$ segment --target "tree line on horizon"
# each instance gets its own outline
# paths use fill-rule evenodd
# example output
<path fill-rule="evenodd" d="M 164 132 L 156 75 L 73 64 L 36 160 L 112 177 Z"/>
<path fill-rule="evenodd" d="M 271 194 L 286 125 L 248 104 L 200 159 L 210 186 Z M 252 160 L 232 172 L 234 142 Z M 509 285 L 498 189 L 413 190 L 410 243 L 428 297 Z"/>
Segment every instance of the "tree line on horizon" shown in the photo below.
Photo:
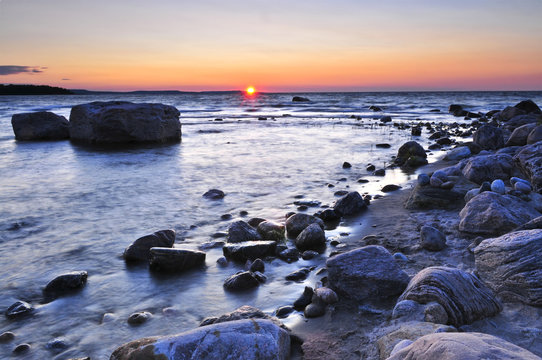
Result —
<path fill-rule="evenodd" d="M 65 88 L 58 87 L 54 87 L 46 85 L 30 85 L 0 84 L 0 95 L 71 95 L 75 93 Z"/>

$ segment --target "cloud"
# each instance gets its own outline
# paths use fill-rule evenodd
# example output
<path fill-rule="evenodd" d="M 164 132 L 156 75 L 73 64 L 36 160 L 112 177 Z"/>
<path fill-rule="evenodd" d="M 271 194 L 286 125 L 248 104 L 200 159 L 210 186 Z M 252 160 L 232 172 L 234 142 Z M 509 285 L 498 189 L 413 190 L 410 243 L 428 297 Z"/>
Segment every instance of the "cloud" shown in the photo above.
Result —
<path fill-rule="evenodd" d="M 31 66 L 9 65 L 0 65 L 0 76 L 5 75 L 11 75 L 25 73 L 31 74 L 42 73 L 48 67 Z"/>
<path fill-rule="evenodd" d="M 69 81 L 72 79 L 67 78 L 63 78 L 60 80 L 65 81 Z"/>

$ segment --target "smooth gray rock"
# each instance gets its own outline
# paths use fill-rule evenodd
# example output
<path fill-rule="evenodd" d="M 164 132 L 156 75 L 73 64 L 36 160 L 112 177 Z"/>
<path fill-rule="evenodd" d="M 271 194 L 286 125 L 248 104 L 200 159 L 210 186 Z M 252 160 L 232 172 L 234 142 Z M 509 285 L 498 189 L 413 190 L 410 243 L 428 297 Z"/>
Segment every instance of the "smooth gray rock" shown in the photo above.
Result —
<path fill-rule="evenodd" d="M 485 239 L 474 249 L 476 272 L 490 287 L 504 299 L 512 301 L 519 301 L 532 306 L 542 306 L 542 229 L 534 229 L 509 233 L 496 238 Z"/>
<path fill-rule="evenodd" d="M 257 230 L 244 221 L 240 220 L 231 224 L 228 229 L 228 233 L 227 242 L 230 243 L 237 243 L 258 240 L 262 240 L 261 235 L 257 231 Z"/>
<path fill-rule="evenodd" d="M 459 230 L 473 234 L 488 235 L 501 235 L 518 227 L 539 216 L 541 214 L 529 205 L 530 204 L 514 196 L 506 195 L 500 195 L 490 191 L 486 191 L 472 198 L 459 213 L 460 217 Z"/>
<path fill-rule="evenodd" d="M 205 262 L 206 255 L 204 252 L 200 251 L 189 250 L 173 248 L 155 247 L 150 249 L 150 257 L 149 264 L 151 269 L 166 272 L 176 272 L 183 271 L 203 265 Z"/>
<path fill-rule="evenodd" d="M 176 142 L 181 141 L 181 124 L 179 120 L 180 113 L 175 107 L 162 104 L 140 104 L 122 101 L 113 101 L 109 102 L 96 102 L 74 106 L 70 112 L 70 140 L 96 144 L 102 143 L 109 144 L 151 142 L 155 143 Z"/>
<path fill-rule="evenodd" d="M 281 241 L 285 239 L 285 225 L 276 223 L 271 221 L 263 221 L 257 225 L 257 230 L 261 237 L 266 240 L 270 240 Z"/>
<path fill-rule="evenodd" d="M 399 297 L 398 302 L 405 300 L 412 300 L 422 304 L 427 304 L 433 302 L 440 304 L 445 310 L 448 316 L 448 323 L 457 327 L 488 317 L 494 316 L 502 310 L 502 306 L 494 296 L 492 292 L 484 283 L 474 276 L 459 269 L 444 267 L 430 267 L 422 270 L 412 278 L 403 294 Z"/>
<path fill-rule="evenodd" d="M 27 113 L 13 114 L 11 121 L 16 140 L 61 140 L 69 138 L 69 122 L 65 117 L 57 115 L 51 112 L 42 111 L 42 112 Z"/>
<path fill-rule="evenodd" d="M 506 188 L 504 182 L 500 179 L 495 179 L 491 184 L 491 191 L 501 195 L 504 195 L 506 191 Z"/>
<path fill-rule="evenodd" d="M 318 297 L 323 303 L 328 304 L 333 304 L 339 301 L 338 294 L 337 296 L 336 292 L 331 289 L 327 287 L 321 287 L 314 290 L 314 296 Z"/>
<path fill-rule="evenodd" d="M 530 185 L 523 182 L 517 182 L 514 184 L 514 188 L 516 191 L 520 191 L 521 193 L 528 194 L 532 191 L 532 189 Z"/>
<path fill-rule="evenodd" d="M 398 265 L 391 254 L 384 248 L 380 246 L 366 246 L 361 248 L 337 255 L 332 257 L 327 260 L 326 265 L 328 272 L 328 277 L 329 287 L 336 291 L 340 295 L 360 301 L 368 300 L 377 301 L 400 294 L 407 285 L 409 280 L 408 276 Z"/>
<path fill-rule="evenodd" d="M 295 241 L 296 247 L 301 250 L 316 250 L 325 247 L 326 241 L 325 233 L 319 225 L 314 222 L 304 229 L 297 237 Z"/>
<path fill-rule="evenodd" d="M 495 336 L 481 333 L 468 333 L 442 332 L 440 333 L 430 334 L 419 338 L 410 345 L 390 356 L 387 360 L 404 360 L 408 359 L 425 360 L 469 360 L 492 359 L 523 360 L 539 360 L 541 358 L 524 349 Z"/>
<path fill-rule="evenodd" d="M 472 154 L 470 148 L 467 146 L 461 146 L 456 148 L 449 150 L 446 154 L 444 158 L 445 160 L 454 161 L 461 160 L 470 157 Z"/>
<path fill-rule="evenodd" d="M 263 258 L 267 256 L 271 256 L 275 254 L 276 242 L 274 241 L 248 241 L 240 243 L 226 244 L 223 248 L 223 253 L 226 258 L 241 262 L 245 262 L 248 260 L 254 260 L 258 258 Z"/>
<path fill-rule="evenodd" d="M 290 336 L 287 331 L 268 320 L 262 319 L 248 319 L 209 325 L 175 335 L 160 337 L 143 338 L 123 345 L 116 349 L 111 356 L 110 360 L 141 359 L 169 359 L 173 360 L 190 359 L 208 360 L 223 359 L 250 360 L 285 360 L 289 358 L 290 352 Z"/>
<path fill-rule="evenodd" d="M 339 199 L 335 203 L 333 208 L 336 213 L 342 216 L 348 216 L 355 215 L 367 209 L 367 205 L 360 194 L 356 191 L 350 192 Z"/>
<path fill-rule="evenodd" d="M 88 273 L 85 271 L 76 271 L 64 274 L 58 276 L 49 282 L 44 289 L 43 292 L 47 300 L 50 300 L 76 290 L 78 290 L 85 286 L 87 281 Z"/>
<path fill-rule="evenodd" d="M 478 184 L 480 184 L 485 181 L 489 181 L 490 182 L 496 179 L 508 180 L 512 176 L 516 176 L 517 172 L 514 167 L 514 160 L 510 155 L 502 154 L 496 154 L 494 155 L 481 155 L 469 158 L 467 161 L 463 171 L 464 176 L 469 180 Z"/>
<path fill-rule="evenodd" d="M 226 290 L 237 291 L 241 291 L 249 289 L 256 287 L 260 285 L 260 283 L 254 275 L 248 271 L 237 273 L 227 278 L 224 283 L 224 287 Z"/>
<path fill-rule="evenodd" d="M 289 217 L 286 221 L 286 227 L 287 233 L 289 237 L 295 238 L 307 227 L 311 224 L 315 223 L 319 225 L 324 230 L 324 224 L 323 220 L 314 216 L 306 214 L 301 213 L 297 213 Z"/>
<path fill-rule="evenodd" d="M 504 147 L 504 142 L 503 133 L 501 129 L 491 125 L 486 124 L 477 129 L 473 136 L 473 142 L 477 145 L 483 149 L 488 150 L 494 150 Z"/>
<path fill-rule="evenodd" d="M 523 146 L 527 144 L 527 139 L 531 131 L 536 127 L 536 123 L 529 123 L 516 128 L 513 131 L 506 143 L 506 146 Z"/>
<path fill-rule="evenodd" d="M 542 141 L 542 125 L 538 125 L 540 126 L 535 127 L 529 134 L 527 138 L 527 144 L 532 144 Z"/>
<path fill-rule="evenodd" d="M 440 251 L 446 247 L 446 238 L 444 234 L 437 229 L 431 226 L 422 226 L 420 233 L 421 242 L 420 243 L 421 247 L 427 250 L 432 251 Z"/>
<path fill-rule="evenodd" d="M 519 153 L 514 156 L 514 160 L 517 165 L 525 176 L 528 177 L 533 188 L 537 192 L 542 192 L 542 141 L 541 141 L 534 144 L 528 145 L 523 148 Z"/>
<path fill-rule="evenodd" d="M 149 235 L 144 236 L 136 240 L 124 250 L 124 259 L 127 261 L 148 261 L 150 258 L 150 249 L 153 247 L 163 247 L 172 248 L 175 241 L 175 231 L 171 229 L 166 230 L 161 230 Z"/>

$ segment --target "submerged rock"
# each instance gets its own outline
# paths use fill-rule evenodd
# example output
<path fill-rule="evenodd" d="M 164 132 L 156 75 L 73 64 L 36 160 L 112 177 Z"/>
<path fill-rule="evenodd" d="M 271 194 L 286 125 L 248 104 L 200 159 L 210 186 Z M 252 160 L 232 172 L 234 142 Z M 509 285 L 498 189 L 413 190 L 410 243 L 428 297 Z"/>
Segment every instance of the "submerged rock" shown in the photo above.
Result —
<path fill-rule="evenodd" d="M 251 241 L 258 240 L 262 239 L 261 235 L 257 231 L 257 230 L 244 221 L 240 220 L 231 224 L 228 229 L 228 237 L 227 239 L 228 243 L 235 243 Z"/>
<path fill-rule="evenodd" d="M 127 261 L 148 261 L 150 258 L 150 249 L 153 247 L 163 247 L 172 248 L 175 241 L 175 231 L 171 229 L 166 230 L 161 230 L 149 235 L 144 236 L 136 240 L 124 250 L 124 259 Z"/>
<path fill-rule="evenodd" d="M 17 301 L 10 306 L 8 308 L 5 312 L 6 317 L 10 319 L 12 319 L 22 317 L 28 315 L 32 313 L 34 309 L 29 303 L 22 301 Z"/>
<path fill-rule="evenodd" d="M 205 263 L 206 254 L 203 252 L 190 250 L 171 248 L 154 247 L 150 249 L 150 262 L 149 262 L 151 269 L 169 272 L 177 272 L 186 270 L 200 266 Z"/>
<path fill-rule="evenodd" d="M 263 257 L 274 255 L 276 246 L 276 241 L 247 241 L 242 243 L 226 244 L 223 248 L 223 253 L 226 258 L 241 262 L 245 262 L 248 260 L 254 260 L 258 258 L 265 258 Z"/>
<path fill-rule="evenodd" d="M 130 325 L 140 325 L 146 322 L 150 319 L 152 318 L 152 314 L 148 312 L 144 311 L 140 312 L 137 312 L 130 315 L 127 321 Z"/>
<path fill-rule="evenodd" d="M 221 199 L 225 197 L 225 193 L 221 190 L 217 189 L 210 189 L 202 195 L 205 198 L 213 200 L 217 200 Z"/>
<path fill-rule="evenodd" d="M 496 238 L 485 239 L 474 249 L 476 272 L 489 286 L 505 300 L 514 301 L 519 301 L 532 306 L 542 306 L 542 250 L 542 229 L 534 229 L 509 233 Z"/>
<path fill-rule="evenodd" d="M 51 299 L 58 297 L 70 292 L 81 289 L 86 283 L 88 275 L 87 271 L 75 271 L 73 272 L 67 273 L 56 277 L 47 284 L 43 291 L 46 298 Z"/>
<path fill-rule="evenodd" d="M 65 117 L 57 115 L 51 112 L 42 111 L 40 112 L 13 114 L 11 121 L 12 126 L 16 140 L 61 140 L 69 138 L 69 122 Z"/>
<path fill-rule="evenodd" d="M 161 337 L 144 338 L 122 345 L 112 353 L 111 360 L 152 358 L 159 359 L 199 359 L 203 360 L 226 359 L 237 359 L 284 360 L 289 358 L 290 350 L 290 336 L 288 332 L 271 321 L 263 319 L 251 319 L 226 322 L 197 328 L 180 334 Z"/>
<path fill-rule="evenodd" d="M 289 237 L 293 237 L 294 238 L 298 236 L 302 231 L 310 225 L 314 223 L 318 224 L 323 230 L 324 228 L 324 224 L 323 220 L 314 216 L 306 214 L 298 213 L 290 216 L 286 221 L 286 229 Z"/>
<path fill-rule="evenodd" d="M 221 323 L 239 320 L 252 319 L 265 319 L 270 321 L 281 327 L 287 329 L 276 317 L 269 316 L 259 309 L 248 305 L 244 305 L 231 312 L 218 316 L 205 318 L 200 324 L 199 326 L 204 326 Z"/>
<path fill-rule="evenodd" d="M 479 279 L 472 275 L 461 270 L 447 267 L 430 267 L 422 270 L 412 278 L 403 294 L 399 297 L 398 302 L 405 300 L 412 300 L 422 304 L 426 304 L 432 302 L 436 302 L 442 306 L 448 315 L 448 323 L 457 327 L 488 317 L 494 316 L 502 310 L 502 306 L 487 287 Z"/>
<path fill-rule="evenodd" d="M 310 268 L 302 268 L 300 269 L 295 271 L 287 275 L 286 275 L 285 279 L 291 281 L 302 281 L 306 279 L 310 272 Z"/>
<path fill-rule="evenodd" d="M 80 141 L 88 143 L 107 143 L 152 142 L 158 143 L 171 142 L 179 142 L 181 138 L 181 124 L 179 120 L 180 113 L 175 107 L 162 104 L 140 104 L 122 101 L 113 101 L 109 102 L 96 102 L 74 106 L 71 110 L 69 128 L 71 141 Z"/>

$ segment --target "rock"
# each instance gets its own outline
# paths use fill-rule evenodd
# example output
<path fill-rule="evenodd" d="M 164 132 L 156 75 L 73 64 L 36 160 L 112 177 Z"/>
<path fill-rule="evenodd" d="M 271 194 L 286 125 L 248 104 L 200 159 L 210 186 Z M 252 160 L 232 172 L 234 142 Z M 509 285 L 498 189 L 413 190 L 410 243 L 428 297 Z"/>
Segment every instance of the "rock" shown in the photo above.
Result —
<path fill-rule="evenodd" d="M 441 332 L 420 337 L 410 345 L 399 351 L 386 360 L 416 359 L 417 360 L 466 360 L 489 359 L 530 360 L 540 359 L 539 357 L 526 350 L 495 336 L 479 333 L 472 332 L 466 333 Z"/>
<path fill-rule="evenodd" d="M 262 273 L 258 271 L 254 271 L 256 272 L 252 272 L 252 274 L 256 279 L 257 280 L 261 283 L 265 283 L 267 280 L 267 276 Z"/>
<path fill-rule="evenodd" d="M 482 125 L 474 134 L 473 138 L 473 142 L 479 146 L 483 149 L 488 150 L 493 150 L 501 148 L 504 146 L 504 142 L 503 133 L 501 129 L 491 125 Z"/>
<path fill-rule="evenodd" d="M 295 238 L 307 227 L 311 224 L 315 223 L 319 225 L 323 231 L 324 227 L 324 222 L 320 219 L 316 217 L 311 215 L 298 213 L 291 216 L 286 220 L 286 229 L 289 237 Z"/>
<path fill-rule="evenodd" d="M 380 246 L 366 246 L 361 248 L 337 255 L 332 257 L 327 260 L 326 264 L 328 271 L 328 278 L 329 286 L 339 294 L 360 301 L 369 300 L 376 301 L 397 295 L 401 293 L 408 283 L 409 279 L 408 275 L 400 269 L 390 253 L 384 248 Z"/>
<path fill-rule="evenodd" d="M 479 193 L 481 193 L 487 191 L 491 191 L 491 186 L 490 182 L 486 181 L 484 181 L 481 185 L 479 189 Z"/>
<path fill-rule="evenodd" d="M 55 351 L 61 351 L 68 348 L 69 346 L 68 342 L 63 338 L 56 338 L 47 342 L 46 347 L 47 349 Z"/>
<path fill-rule="evenodd" d="M 374 146 L 377 148 L 381 148 L 386 149 L 391 148 L 391 144 L 385 143 L 378 143 Z"/>
<path fill-rule="evenodd" d="M 254 228 L 244 221 L 240 220 L 231 224 L 228 229 L 228 234 L 227 243 L 236 243 L 252 241 L 257 240 L 262 240 L 261 235 Z"/>
<path fill-rule="evenodd" d="M 512 131 L 517 128 L 524 125 L 533 123 L 535 124 L 539 122 L 542 118 L 542 116 L 538 115 L 531 114 L 529 115 L 521 115 L 513 117 L 512 119 L 507 122 L 503 124 L 503 128 L 507 130 Z"/>
<path fill-rule="evenodd" d="M 310 102 L 311 100 L 305 97 L 298 96 L 294 96 L 292 99 L 292 102 Z"/>
<path fill-rule="evenodd" d="M 455 178 L 455 184 L 452 190 L 427 186 L 421 186 L 418 184 L 415 186 L 405 204 L 405 208 L 410 209 L 424 209 L 447 208 L 454 208 L 463 205 L 463 199 L 466 193 L 476 185 L 467 180 L 463 177 Z"/>
<path fill-rule="evenodd" d="M 259 286 L 260 282 L 256 279 L 252 273 L 248 271 L 237 273 L 227 278 L 224 283 L 224 289 L 232 291 L 240 291 L 250 289 Z"/>
<path fill-rule="evenodd" d="M 69 122 L 65 117 L 57 115 L 51 112 L 42 111 L 40 112 L 13 114 L 11 121 L 12 126 L 16 140 L 61 140 L 69 138 Z"/>
<path fill-rule="evenodd" d="M 403 261 L 408 261 L 408 258 L 403 254 L 399 252 L 393 254 L 393 258 L 396 260 Z"/>
<path fill-rule="evenodd" d="M 449 181 L 442 183 L 440 186 L 441 189 L 450 190 L 453 188 L 454 188 L 455 184 L 453 181 Z"/>
<path fill-rule="evenodd" d="M 455 161 L 464 159 L 470 157 L 472 154 L 470 148 L 467 146 L 460 146 L 455 148 L 448 151 L 445 156 L 444 159 L 450 161 Z"/>
<path fill-rule="evenodd" d="M 392 319 L 402 318 L 405 320 L 413 320 L 420 321 L 424 320 L 423 311 L 423 306 L 417 302 L 412 300 L 402 300 L 397 302 L 392 312 Z"/>
<path fill-rule="evenodd" d="M 516 128 L 513 131 L 506 143 L 506 146 L 523 146 L 527 144 L 527 139 L 531 131 L 537 126 L 536 123 L 529 123 Z"/>
<path fill-rule="evenodd" d="M 210 317 L 206 318 L 201 322 L 199 326 L 204 326 L 221 323 L 240 320 L 249 319 L 265 319 L 270 321 L 281 327 L 286 328 L 276 317 L 273 317 L 266 314 L 259 309 L 248 305 L 244 305 L 231 312 L 226 313 L 218 317 Z"/>
<path fill-rule="evenodd" d="M 462 105 L 456 104 L 451 104 L 449 107 L 448 112 L 451 114 L 453 114 L 458 111 L 462 111 L 463 109 Z"/>
<path fill-rule="evenodd" d="M 149 262 L 151 269 L 168 272 L 178 272 L 194 268 L 205 264 L 206 253 L 199 251 L 188 250 L 173 248 L 154 247 L 150 249 L 150 262 Z"/>
<path fill-rule="evenodd" d="M 285 318 L 294 311 L 294 308 L 291 306 L 283 306 L 279 308 L 278 308 L 275 313 L 275 316 L 279 318 Z"/>
<path fill-rule="evenodd" d="M 480 189 L 470 189 L 465 195 L 464 199 L 465 203 L 467 203 L 473 198 L 480 193 Z"/>
<path fill-rule="evenodd" d="M 509 106 L 508 106 L 499 113 L 498 118 L 499 120 L 504 121 L 506 122 L 519 115 L 524 115 L 525 111 L 522 110 L 515 107 Z"/>
<path fill-rule="evenodd" d="M 320 249 L 325 246 L 326 240 L 325 234 L 319 224 L 313 223 L 307 227 L 299 234 L 295 240 L 295 244 L 298 249 L 303 250 L 314 250 Z"/>
<path fill-rule="evenodd" d="M 506 192 L 506 190 L 505 185 L 503 181 L 499 179 L 495 179 L 491 184 L 491 191 L 492 191 L 498 194 L 504 195 Z"/>
<path fill-rule="evenodd" d="M 531 185 L 536 192 L 542 192 L 542 140 L 540 142 L 523 147 L 523 149 L 514 156 L 514 160 L 518 167 L 520 168 L 521 172 L 529 178 Z"/>
<path fill-rule="evenodd" d="M 406 340 L 402 340 L 393 347 L 393 349 L 389 355 L 392 356 L 403 349 L 412 344 L 414 342 L 411 340 L 404 339 Z M 380 357 L 383 358 L 385 357 Z M 387 359 L 387 356 L 386 357 Z"/>
<path fill-rule="evenodd" d="M 411 135 L 414 136 L 421 136 L 422 132 L 422 128 L 417 126 L 411 129 Z"/>
<path fill-rule="evenodd" d="M 386 193 L 388 192 L 392 192 L 401 189 L 401 186 L 393 184 L 386 184 L 381 190 L 381 191 Z"/>
<path fill-rule="evenodd" d="M 301 255 L 301 256 L 303 259 L 304 260 L 310 260 L 314 258 L 320 254 L 316 251 L 310 250 L 305 250 Z"/>
<path fill-rule="evenodd" d="M 306 286 L 302 295 L 295 301 L 293 305 L 296 310 L 301 310 L 305 309 L 305 307 L 311 303 L 314 294 L 314 290 L 310 287 Z"/>
<path fill-rule="evenodd" d="M 267 240 L 271 240 L 280 241 L 285 239 L 285 226 L 271 221 L 263 221 L 257 225 L 257 230 L 263 239 Z"/>
<path fill-rule="evenodd" d="M 519 301 L 532 306 L 542 306 L 542 256 L 542 229 L 536 229 L 513 232 L 498 237 L 484 240 L 474 249 L 476 273 L 497 293 L 505 300 L 514 301 Z"/>
<path fill-rule="evenodd" d="M 446 324 L 448 321 L 448 315 L 445 308 L 437 302 L 431 302 L 426 304 L 424 310 L 424 321 L 439 324 Z"/>
<path fill-rule="evenodd" d="M 427 155 L 425 151 L 422 146 L 418 143 L 414 141 L 410 141 L 403 144 L 399 149 L 395 160 L 395 164 L 402 166 L 412 167 L 427 164 Z"/>
<path fill-rule="evenodd" d="M 427 174 L 423 173 L 422 173 L 418 175 L 417 181 L 420 186 L 425 186 L 429 184 L 430 184 L 430 178 Z"/>
<path fill-rule="evenodd" d="M 538 125 L 540 126 L 535 127 L 529 134 L 527 138 L 527 144 L 533 144 L 542 141 L 542 125 Z"/>
<path fill-rule="evenodd" d="M 385 169 L 377 169 L 379 170 L 375 170 L 373 173 L 374 176 L 385 176 Z"/>
<path fill-rule="evenodd" d="M 286 275 L 285 279 L 291 281 L 302 281 L 306 279 L 310 272 L 310 268 L 302 268 L 300 269 L 295 271 L 287 275 Z"/>
<path fill-rule="evenodd" d="M 130 325 L 140 325 L 148 321 L 152 316 L 152 314 L 148 312 L 144 311 L 140 312 L 137 312 L 130 315 L 127 321 Z"/>
<path fill-rule="evenodd" d="M 324 210 L 316 215 L 315 213 L 315 216 L 317 216 L 325 222 L 331 222 L 335 221 L 340 220 L 340 215 L 337 214 L 334 209 L 326 209 Z"/>
<path fill-rule="evenodd" d="M 383 116 L 380 118 L 380 122 L 384 123 L 388 123 L 393 121 L 392 120 L 391 116 Z"/>
<path fill-rule="evenodd" d="M 76 271 L 68 273 L 56 277 L 47 284 L 43 291 L 46 299 L 53 299 L 63 295 L 82 288 L 86 283 L 88 275 L 87 271 Z"/>
<path fill-rule="evenodd" d="M 357 214 L 361 211 L 366 210 L 367 206 L 361 195 L 356 191 L 353 192 L 350 192 L 346 195 L 336 201 L 333 208 L 336 213 L 342 216 L 349 216 Z"/>
<path fill-rule="evenodd" d="M 433 302 L 440 304 L 445 310 L 448 316 L 448 323 L 457 327 L 488 317 L 494 316 L 502 310 L 502 306 L 487 287 L 480 280 L 474 276 L 461 270 L 447 267 L 440 267 L 436 266 L 423 269 L 415 276 L 410 281 L 407 288 L 400 297 L 398 301 L 407 300 L 412 300 L 422 304 Z"/>
<path fill-rule="evenodd" d="M 435 188 L 440 188 L 443 183 L 444 183 L 440 178 L 433 176 L 430 179 L 430 185 Z"/>
<path fill-rule="evenodd" d="M 150 258 L 150 249 L 153 247 L 163 247 L 172 248 L 175 241 L 175 231 L 171 229 L 167 230 L 162 230 L 149 235 L 144 236 L 136 240 L 124 250 L 124 259 L 127 261 L 148 261 Z"/>
<path fill-rule="evenodd" d="M 253 260 L 259 258 L 263 258 L 267 256 L 271 256 L 275 254 L 276 242 L 274 241 L 248 241 L 240 243 L 226 244 L 223 248 L 223 253 L 226 258 L 241 262 L 245 262 L 248 260 Z"/>
<path fill-rule="evenodd" d="M 31 348 L 30 344 L 24 343 L 16 346 L 13 351 L 13 354 L 17 354 L 15 355 L 22 354 L 28 352 Z"/>
<path fill-rule="evenodd" d="M 528 100 L 524 100 L 513 106 L 521 110 L 526 111 L 524 112 L 528 114 L 531 113 L 539 114 L 542 112 L 538 105 L 531 100 L 529 98 Z"/>
<path fill-rule="evenodd" d="M 480 184 L 485 181 L 492 181 L 496 179 L 507 180 L 512 176 L 516 176 L 516 171 L 514 168 L 514 160 L 510 155 L 502 154 L 497 154 L 493 155 L 481 155 L 474 157 L 468 159 L 463 169 L 463 173 L 466 178 L 471 181 Z"/>
<path fill-rule="evenodd" d="M 252 263 L 250 266 L 249 270 L 252 272 L 256 272 L 257 271 L 263 273 L 265 270 L 265 265 L 263 261 L 259 258 L 256 258 Z"/>
<path fill-rule="evenodd" d="M 384 110 L 381 107 L 372 105 L 368 108 L 371 110 L 375 112 L 379 112 Z"/>
<path fill-rule="evenodd" d="M 529 230 L 538 229 L 542 229 L 542 216 L 540 216 L 526 223 L 515 229 L 514 230 L 514 231 Z"/>
<path fill-rule="evenodd" d="M 460 212 L 460 217 L 459 230 L 468 233 L 484 235 L 501 235 L 512 230 L 521 225 L 541 215 L 527 203 L 511 195 L 501 195 L 488 191 L 480 194 L 471 199 Z"/>
<path fill-rule="evenodd" d="M 8 308 L 5 312 L 6 317 L 10 319 L 18 318 L 21 317 L 29 315 L 33 312 L 34 308 L 28 303 L 23 301 L 17 301 L 10 306 Z"/>
<path fill-rule="evenodd" d="M 211 200 L 217 200 L 221 199 L 225 197 L 225 193 L 221 190 L 217 189 L 210 189 L 202 195 L 204 197 Z"/>
<path fill-rule="evenodd" d="M 217 262 L 218 265 L 223 267 L 228 265 L 228 260 L 223 256 L 221 257 L 219 257 L 216 262 Z"/>
<path fill-rule="evenodd" d="M 339 301 L 338 294 L 337 296 L 336 292 L 331 289 L 327 287 L 319 287 L 321 288 L 317 288 L 314 292 L 314 296 L 318 297 L 323 303 L 328 304 L 333 304 Z"/>
<path fill-rule="evenodd" d="M 452 140 L 448 137 L 441 137 L 436 140 L 437 144 L 442 145 L 450 145 L 452 144 Z"/>
<path fill-rule="evenodd" d="M 344 162 L 342 166 L 343 169 L 348 169 L 352 167 L 352 165 L 348 162 Z"/>
<path fill-rule="evenodd" d="M 296 261 L 299 259 L 300 255 L 299 251 L 295 248 L 286 248 L 278 253 L 278 257 L 288 262 L 291 262 Z"/>
<path fill-rule="evenodd" d="M 89 143 L 110 143 L 151 142 L 155 143 L 176 142 L 181 141 L 181 124 L 179 120 L 180 113 L 175 107 L 162 104 L 140 104 L 122 101 L 113 101 L 109 102 L 96 102 L 74 106 L 71 110 L 69 128 L 71 141 L 79 141 Z"/>
<path fill-rule="evenodd" d="M 15 334 L 11 332 L 7 331 L 8 332 L 2 332 L 4 333 L 0 334 L 0 343 L 6 343 L 11 341 L 14 340 L 15 336 Z"/>
<path fill-rule="evenodd" d="M 203 360 L 226 359 L 258 359 L 262 360 L 281 359 L 288 359 L 290 352 L 290 336 L 287 330 L 266 319 L 247 319 L 214 324 L 197 328 L 180 334 L 161 337 L 143 338 L 123 345 L 115 350 L 111 356 L 111 360 L 152 358 L 159 359 L 199 359 Z"/>
<path fill-rule="evenodd" d="M 325 304 L 323 304 L 319 302 L 315 303 L 313 302 L 305 307 L 304 312 L 304 316 L 307 318 L 313 318 L 323 316 L 325 313 Z"/>
<path fill-rule="evenodd" d="M 432 251 L 439 251 L 445 248 L 446 244 L 446 237 L 437 229 L 431 226 L 422 226 L 420 233 L 421 241 L 421 247 L 427 250 Z"/>

